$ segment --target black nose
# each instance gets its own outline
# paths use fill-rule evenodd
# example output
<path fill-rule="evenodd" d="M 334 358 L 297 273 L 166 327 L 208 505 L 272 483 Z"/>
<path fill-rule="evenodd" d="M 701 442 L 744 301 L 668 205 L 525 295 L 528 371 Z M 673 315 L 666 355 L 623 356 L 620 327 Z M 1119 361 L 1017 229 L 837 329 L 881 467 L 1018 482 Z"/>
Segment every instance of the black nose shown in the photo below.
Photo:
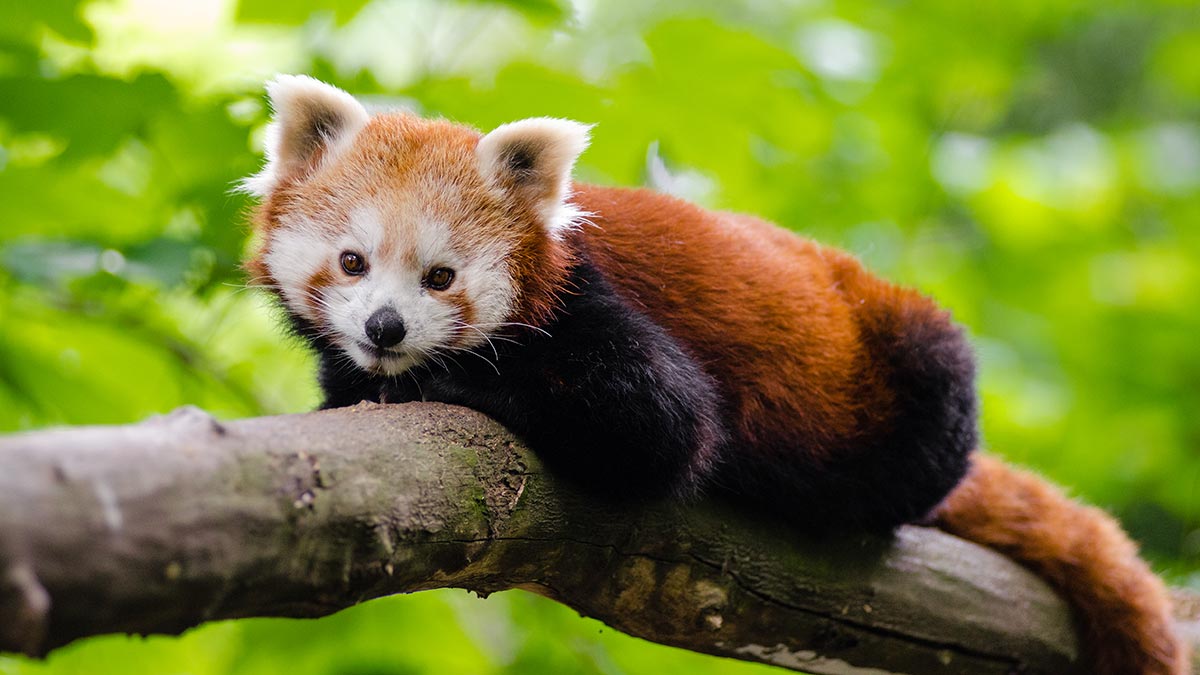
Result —
<path fill-rule="evenodd" d="M 394 346 L 404 339 L 406 332 L 402 318 L 391 306 L 385 306 L 372 314 L 365 323 L 365 331 L 368 338 L 378 347 L 382 349 Z"/>

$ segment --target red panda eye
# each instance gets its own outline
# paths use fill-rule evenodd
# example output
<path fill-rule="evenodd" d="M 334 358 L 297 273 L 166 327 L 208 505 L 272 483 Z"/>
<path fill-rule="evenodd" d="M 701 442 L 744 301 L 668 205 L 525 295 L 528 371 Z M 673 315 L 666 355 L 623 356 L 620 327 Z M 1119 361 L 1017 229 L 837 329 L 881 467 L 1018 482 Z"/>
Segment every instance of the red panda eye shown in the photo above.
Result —
<path fill-rule="evenodd" d="M 427 275 L 424 281 L 425 286 L 433 290 L 443 290 L 449 287 L 455 277 L 455 272 L 451 269 L 443 267 L 432 269 Z"/>
<path fill-rule="evenodd" d="M 346 251 L 341 254 L 340 259 L 341 266 L 345 273 L 352 276 L 358 276 L 364 274 L 366 270 L 366 266 L 365 259 L 360 255 L 351 251 Z"/>

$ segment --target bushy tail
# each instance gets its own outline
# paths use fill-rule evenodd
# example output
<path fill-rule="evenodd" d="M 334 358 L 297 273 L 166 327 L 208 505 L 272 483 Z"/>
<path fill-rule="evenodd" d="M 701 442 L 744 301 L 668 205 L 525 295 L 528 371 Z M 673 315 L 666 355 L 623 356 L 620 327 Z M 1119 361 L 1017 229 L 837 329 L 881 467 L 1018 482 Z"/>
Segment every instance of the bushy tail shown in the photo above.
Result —
<path fill-rule="evenodd" d="M 1186 675 L 1189 671 L 1189 650 L 1173 629 L 1170 599 L 1162 582 L 1138 556 L 1136 546 L 1107 513 L 1068 499 L 1061 491 L 1038 476 L 1006 465 L 994 458 L 976 452 L 970 473 L 935 513 L 937 526 L 945 531 L 992 548 L 1021 563 L 1047 581 L 1074 606 L 1086 658 L 1094 675 Z"/>

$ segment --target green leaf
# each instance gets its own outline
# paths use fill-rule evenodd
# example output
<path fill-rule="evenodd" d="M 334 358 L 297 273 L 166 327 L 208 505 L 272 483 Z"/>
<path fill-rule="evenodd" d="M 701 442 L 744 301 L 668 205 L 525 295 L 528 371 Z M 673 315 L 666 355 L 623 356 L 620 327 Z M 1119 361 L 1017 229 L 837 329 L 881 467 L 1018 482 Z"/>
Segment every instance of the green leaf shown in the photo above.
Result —
<path fill-rule="evenodd" d="M 273 23 L 291 25 L 305 24 L 314 14 L 331 14 L 337 23 L 344 24 L 356 16 L 361 9 L 368 4 L 368 0 L 336 0 L 332 2 L 324 2 L 320 0 L 299 0 L 283 3 L 272 0 L 239 0 L 236 17 L 238 21 L 252 23 Z"/>
<path fill-rule="evenodd" d="M 319 0 L 298 0 L 282 4 L 274 0 L 239 0 L 236 18 L 239 22 L 296 25 L 304 24 L 317 15 L 332 15 L 337 24 L 344 24 L 351 20 L 368 4 L 369 0 L 337 0 L 333 2 L 323 2 Z M 516 9 L 533 18 L 546 21 L 558 21 L 568 16 L 569 4 L 563 0 L 473 0 L 481 4 L 503 5 Z"/>
<path fill-rule="evenodd" d="M 67 143 L 63 158 L 73 160 L 111 153 L 127 137 L 145 130 L 150 120 L 162 114 L 181 114 L 175 88 L 162 75 L 144 74 L 130 81 L 95 75 L 76 75 L 54 80 L 31 76 L 0 77 L 0 114 L 16 132 L 35 132 L 48 134 Z"/>
<path fill-rule="evenodd" d="M 87 0 L 40 0 L 36 2 L 27 2 L 20 0 L 9 0 L 0 4 L 0 46 L 5 43 L 35 45 L 38 37 L 37 28 L 43 25 L 68 39 L 80 42 L 91 42 L 93 38 L 92 29 L 80 18 L 80 10 Z"/>

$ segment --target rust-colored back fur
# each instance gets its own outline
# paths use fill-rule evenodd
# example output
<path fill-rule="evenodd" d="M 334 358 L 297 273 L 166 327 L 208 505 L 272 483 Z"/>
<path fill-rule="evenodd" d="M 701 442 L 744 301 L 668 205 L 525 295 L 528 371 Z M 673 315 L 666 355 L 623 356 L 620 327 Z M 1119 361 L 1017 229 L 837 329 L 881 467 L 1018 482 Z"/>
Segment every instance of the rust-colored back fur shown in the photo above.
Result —
<path fill-rule="evenodd" d="M 872 276 L 850 255 L 822 246 L 752 217 L 714 212 L 655 192 L 577 185 L 575 200 L 600 226 L 586 233 L 594 256 L 620 290 L 688 346 L 720 383 L 735 434 L 734 453 L 750 448 L 786 451 L 778 465 L 799 462 L 830 463 L 856 448 L 865 431 L 887 427 L 899 404 L 889 390 L 887 365 L 880 360 L 873 336 L 919 344 L 947 321 L 946 313 L 925 297 Z M 948 532 L 996 549 L 1039 574 L 1067 598 L 1075 609 L 1095 675 L 1182 675 L 1188 671 L 1187 650 L 1172 630 L 1169 601 L 1162 583 L 1138 557 L 1136 548 L 1108 514 L 1070 500 L 1046 481 L 975 452 L 971 473 L 936 511 L 936 524 Z M 732 462 L 754 461 L 743 455 Z"/>
<path fill-rule="evenodd" d="M 1048 582 L 1074 605 L 1088 659 L 1097 675 L 1181 675 L 1188 672 L 1188 652 L 1172 632 L 1170 599 L 1162 583 L 1138 556 L 1137 549 L 1112 518 L 1101 510 L 1077 503 L 1038 476 L 1007 466 L 993 457 L 976 453 L 972 470 L 936 513 L 936 525 L 948 532 L 995 549 L 1022 563 Z"/>
<path fill-rule="evenodd" d="M 809 452 L 817 460 L 844 449 L 841 444 L 872 425 L 863 423 L 863 416 L 887 417 L 891 404 L 889 390 L 882 384 L 861 340 L 853 304 L 846 301 L 842 270 L 833 264 L 845 256 L 751 217 L 707 211 L 693 204 L 654 192 L 579 185 L 574 200 L 599 226 L 586 234 L 595 245 L 591 253 L 623 292 L 692 349 L 703 365 L 721 383 L 741 439 L 758 447 L 780 447 L 764 436 L 797 432 L 817 442 L 789 450 Z"/>

